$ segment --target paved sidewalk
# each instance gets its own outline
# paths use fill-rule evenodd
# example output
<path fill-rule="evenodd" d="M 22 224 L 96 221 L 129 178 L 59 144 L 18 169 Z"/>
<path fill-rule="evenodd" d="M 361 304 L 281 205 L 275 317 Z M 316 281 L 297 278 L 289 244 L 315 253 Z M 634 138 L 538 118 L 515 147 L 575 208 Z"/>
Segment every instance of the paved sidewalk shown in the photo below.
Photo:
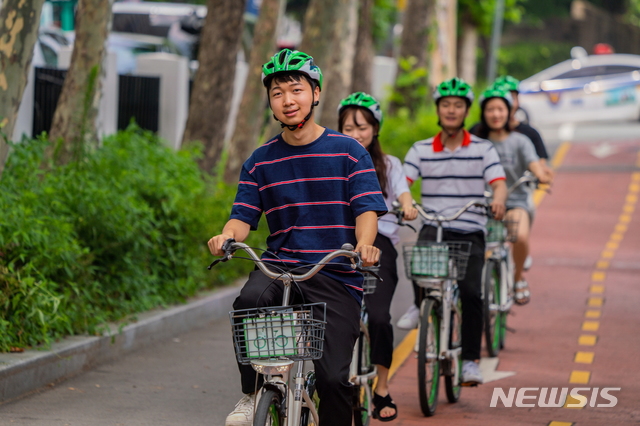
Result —
<path fill-rule="evenodd" d="M 102 364 L 169 338 L 205 325 L 211 321 L 227 315 L 240 287 L 237 285 L 203 294 L 186 304 L 166 309 L 155 310 L 138 315 L 138 320 L 119 329 L 119 325 L 111 325 L 109 330 L 101 336 L 72 336 L 52 344 L 50 350 L 28 350 L 22 353 L 0 353 L 0 403 L 20 397 L 28 393 L 76 375 Z"/>
<path fill-rule="evenodd" d="M 450 405 L 446 400 L 442 382 L 436 415 L 428 419 L 422 415 L 417 394 L 416 359 L 413 352 L 391 380 L 390 391 L 399 407 L 399 418 L 390 424 L 398 426 L 425 425 L 548 425 L 555 426 L 640 424 L 640 415 L 637 356 L 640 352 L 640 316 L 636 313 L 640 293 L 640 211 L 640 141 L 619 144 L 617 154 L 600 161 L 590 154 L 591 145 L 572 145 L 559 172 L 551 195 L 547 195 L 538 209 L 534 225 L 531 246 L 534 264 L 527 277 L 532 289 L 532 300 L 528 305 L 515 307 L 507 322 L 516 331 L 507 335 L 506 348 L 500 352 L 497 370 L 517 374 L 474 388 L 463 388 L 460 402 Z M 506 395 L 510 388 L 588 388 L 579 392 L 589 400 L 585 408 L 538 408 L 536 397 L 523 401 L 537 406 L 524 408 L 505 408 L 499 400 L 495 409 L 490 407 L 494 389 L 502 388 Z M 622 388 L 609 393 L 617 397 L 617 405 L 612 408 L 591 407 L 592 388 Z M 597 393 L 593 403 L 602 404 L 609 402 Z M 539 396 L 539 390 L 529 390 L 525 396 Z"/>

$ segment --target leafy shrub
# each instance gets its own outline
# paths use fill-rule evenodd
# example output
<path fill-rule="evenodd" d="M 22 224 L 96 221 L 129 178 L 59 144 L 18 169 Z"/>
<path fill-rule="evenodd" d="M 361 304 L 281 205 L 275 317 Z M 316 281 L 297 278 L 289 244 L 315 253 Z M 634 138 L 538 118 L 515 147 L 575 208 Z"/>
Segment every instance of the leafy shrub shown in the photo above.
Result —
<path fill-rule="evenodd" d="M 252 265 L 240 262 L 232 268 L 221 268 L 215 273 L 207 273 L 206 266 L 211 260 L 206 244 L 209 237 L 219 232 L 227 219 L 236 189 L 202 177 L 194 160 L 199 151 L 198 147 L 177 152 L 164 147 L 156 136 L 134 126 L 105 139 L 102 147 L 82 160 L 63 167 L 42 167 L 43 155 L 47 143 L 45 139 L 27 140 L 15 145 L 0 182 L 0 295 L 0 352 L 45 343 L 65 334 L 96 333 L 104 322 L 122 319 L 131 314 L 185 300 L 199 290 L 230 282 L 250 270 Z M 252 236 L 259 246 L 264 244 L 264 234 L 259 232 Z"/>

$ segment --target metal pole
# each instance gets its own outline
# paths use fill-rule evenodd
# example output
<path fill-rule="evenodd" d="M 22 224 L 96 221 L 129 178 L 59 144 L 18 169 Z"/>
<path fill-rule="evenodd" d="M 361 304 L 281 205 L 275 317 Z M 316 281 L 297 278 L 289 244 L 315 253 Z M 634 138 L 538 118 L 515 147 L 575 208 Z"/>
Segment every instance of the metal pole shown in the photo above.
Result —
<path fill-rule="evenodd" d="M 497 54 L 499 49 L 504 15 L 504 0 L 496 0 L 496 6 L 493 25 L 491 43 L 490 55 L 488 65 L 487 78 L 490 83 L 496 78 L 497 60 Z"/>

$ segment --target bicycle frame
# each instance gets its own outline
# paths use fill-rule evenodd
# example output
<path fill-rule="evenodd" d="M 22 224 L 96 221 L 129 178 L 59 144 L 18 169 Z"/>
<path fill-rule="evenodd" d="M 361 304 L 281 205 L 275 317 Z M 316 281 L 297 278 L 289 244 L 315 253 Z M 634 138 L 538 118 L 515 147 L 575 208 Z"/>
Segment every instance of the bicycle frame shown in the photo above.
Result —
<path fill-rule="evenodd" d="M 430 278 L 428 279 L 415 281 L 418 285 L 426 289 L 427 293 L 426 297 L 436 300 L 440 304 L 442 311 L 440 326 L 440 345 L 441 351 L 438 358 L 442 361 L 448 361 L 452 371 L 445 372 L 446 375 L 454 375 L 455 383 L 459 383 L 458 371 L 457 367 L 458 360 L 461 355 L 461 348 L 457 348 L 453 349 L 449 348 L 449 337 L 451 325 L 450 323 L 451 319 L 452 309 L 458 309 L 454 306 L 454 292 L 457 285 L 453 279 L 434 279 Z M 440 214 L 427 213 L 421 206 L 414 201 L 414 206 L 423 218 L 437 223 L 437 230 L 436 243 L 443 243 L 443 223 L 455 220 L 471 207 L 486 207 L 486 203 L 474 200 L 469 202 L 456 213 L 450 217 L 446 217 Z"/>

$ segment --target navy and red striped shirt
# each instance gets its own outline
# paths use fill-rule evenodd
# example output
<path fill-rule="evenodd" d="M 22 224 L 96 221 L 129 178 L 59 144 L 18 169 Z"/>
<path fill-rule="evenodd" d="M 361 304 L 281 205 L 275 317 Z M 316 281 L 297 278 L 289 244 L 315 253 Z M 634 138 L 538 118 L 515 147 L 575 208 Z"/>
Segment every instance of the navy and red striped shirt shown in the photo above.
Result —
<path fill-rule="evenodd" d="M 236 197 L 230 217 L 249 224 L 252 229 L 256 229 L 261 215 L 265 214 L 270 233 L 267 239 L 267 247 L 279 260 L 266 253 L 263 258 L 291 266 L 316 263 L 328 253 L 341 248 L 345 242 L 356 246 L 355 227 L 355 218 L 366 211 L 375 211 L 379 215 L 386 213 L 386 207 L 371 158 L 365 148 L 352 138 L 326 128 L 322 135 L 310 144 L 299 146 L 288 145 L 279 135 L 256 150 L 243 165 Z M 349 265 L 334 265 L 323 268 L 322 273 L 343 283 L 357 300 L 361 300 L 362 275 L 353 271 Z M 345 258 L 337 258 L 334 263 L 349 263 Z"/>

